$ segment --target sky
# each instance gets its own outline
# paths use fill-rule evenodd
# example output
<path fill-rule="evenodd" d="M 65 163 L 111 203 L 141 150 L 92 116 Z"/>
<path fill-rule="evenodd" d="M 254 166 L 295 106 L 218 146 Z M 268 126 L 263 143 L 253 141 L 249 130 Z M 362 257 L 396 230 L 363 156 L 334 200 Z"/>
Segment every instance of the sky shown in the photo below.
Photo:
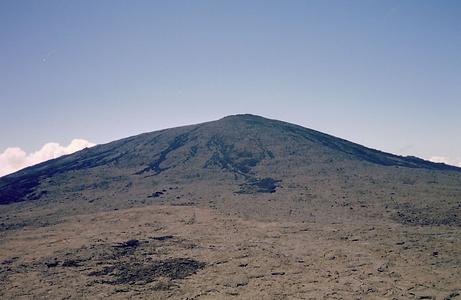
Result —
<path fill-rule="evenodd" d="M 294 123 L 353 141 L 369 147 L 402 155 L 412 155 L 461 166 L 461 1 L 267 1 L 115 1 L 42 1 L 0 0 L 0 174 L 37 162 L 33 157 L 49 158 L 81 148 L 145 132 L 217 119 L 231 114 L 250 113 Z"/>

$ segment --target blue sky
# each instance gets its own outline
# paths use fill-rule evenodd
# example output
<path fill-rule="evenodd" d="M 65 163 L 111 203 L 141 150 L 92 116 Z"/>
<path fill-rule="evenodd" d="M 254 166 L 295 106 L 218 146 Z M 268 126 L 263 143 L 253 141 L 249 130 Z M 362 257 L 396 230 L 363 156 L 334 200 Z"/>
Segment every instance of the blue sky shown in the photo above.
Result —
<path fill-rule="evenodd" d="M 211 120 L 235 113 L 251 113 L 295 123 L 389 152 L 425 157 L 440 156 L 455 164 L 461 163 L 461 1 L 11 1 L 1 0 L 0 9 L 0 152 L 9 147 L 19 147 L 31 153 L 50 141 L 65 145 L 75 138 L 83 138 L 96 144 L 148 131 Z"/>

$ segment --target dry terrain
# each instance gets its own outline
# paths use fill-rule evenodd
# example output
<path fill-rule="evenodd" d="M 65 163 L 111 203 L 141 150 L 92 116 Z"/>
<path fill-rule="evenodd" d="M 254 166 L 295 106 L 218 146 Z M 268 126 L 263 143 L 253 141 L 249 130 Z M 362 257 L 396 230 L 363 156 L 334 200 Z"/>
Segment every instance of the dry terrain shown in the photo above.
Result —
<path fill-rule="evenodd" d="M 69 217 L 57 224 L 43 227 L 27 227 L 3 232 L 0 237 L 1 299 L 20 299 L 41 298 L 64 299 L 99 298 L 168 299 L 456 299 L 461 292 L 461 229 L 454 227 L 408 226 L 396 223 L 371 222 L 350 224 L 342 223 L 263 222 L 224 215 L 216 210 L 187 206 L 151 205 L 146 207 L 87 214 Z"/>

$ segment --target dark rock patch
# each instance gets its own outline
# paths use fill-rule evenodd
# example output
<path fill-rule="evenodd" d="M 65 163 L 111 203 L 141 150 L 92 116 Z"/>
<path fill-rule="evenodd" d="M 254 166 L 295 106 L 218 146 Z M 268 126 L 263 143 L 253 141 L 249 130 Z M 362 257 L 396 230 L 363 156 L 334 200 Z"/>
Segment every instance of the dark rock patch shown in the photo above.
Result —
<path fill-rule="evenodd" d="M 240 189 L 237 193 L 243 194 L 262 193 L 275 193 L 278 186 L 277 184 L 282 181 L 281 180 L 277 180 L 270 178 L 265 178 L 261 179 L 252 179 L 245 183 L 241 185 L 240 184 Z"/>
<path fill-rule="evenodd" d="M 132 263 L 120 263 L 110 266 L 105 266 L 102 270 L 89 273 L 88 276 L 104 276 L 108 275 L 112 278 L 108 280 L 102 280 L 103 283 L 114 284 L 122 284 L 149 283 L 154 281 L 160 277 L 165 277 L 171 280 L 179 279 L 183 279 L 195 273 L 199 270 L 205 267 L 205 263 L 189 258 L 171 258 L 173 259 L 158 260 L 148 264 Z"/>
<path fill-rule="evenodd" d="M 49 260 L 45 262 L 45 265 L 49 268 L 53 268 L 58 266 L 59 262 L 58 260 L 52 259 L 53 260 Z"/>
<path fill-rule="evenodd" d="M 157 198 L 165 194 L 163 193 L 165 192 L 159 191 L 157 191 L 152 194 L 147 197 L 149 198 Z"/>
<path fill-rule="evenodd" d="M 173 282 L 187 277 L 205 267 L 205 263 L 188 257 L 176 258 L 171 258 L 171 254 L 180 249 L 189 249 L 195 245 L 181 239 L 177 239 L 172 235 L 158 235 L 146 240 L 131 239 L 114 244 L 98 244 L 86 245 L 76 249 L 68 249 L 56 252 L 53 257 L 47 257 L 28 263 L 16 264 L 16 258 L 6 259 L 0 262 L 0 280 L 6 280 L 11 274 L 20 273 L 30 270 L 41 272 L 45 276 L 53 276 L 58 272 L 79 272 L 84 271 L 86 275 L 94 279 L 90 284 L 108 284 L 113 285 L 136 284 L 142 285 L 152 283 L 148 288 L 152 290 L 165 291 L 179 287 L 179 282 Z"/>
<path fill-rule="evenodd" d="M 78 260 L 71 259 L 63 261 L 62 266 L 63 267 L 77 267 L 81 266 L 80 262 Z"/>

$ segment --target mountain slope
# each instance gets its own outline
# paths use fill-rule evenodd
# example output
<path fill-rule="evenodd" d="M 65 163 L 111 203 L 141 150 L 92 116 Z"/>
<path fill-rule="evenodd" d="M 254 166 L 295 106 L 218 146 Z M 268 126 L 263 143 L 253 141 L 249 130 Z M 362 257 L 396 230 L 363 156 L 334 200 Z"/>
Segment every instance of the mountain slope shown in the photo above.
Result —
<path fill-rule="evenodd" d="M 251 115 L 237 115 L 206 123 L 146 133 L 95 147 L 30 167 L 0 179 L 0 205 L 24 202 L 23 206 L 34 205 L 43 206 L 61 203 L 60 214 L 77 213 L 82 210 L 105 210 L 120 207 L 141 205 L 155 201 L 182 205 L 189 204 L 214 207 L 229 212 L 265 218 L 325 219 L 331 215 L 343 218 L 371 218 L 388 216 L 405 223 L 426 224 L 460 224 L 458 199 L 460 195 L 461 168 L 427 161 L 414 157 L 403 157 L 375 150 L 313 130 L 287 123 Z"/>

